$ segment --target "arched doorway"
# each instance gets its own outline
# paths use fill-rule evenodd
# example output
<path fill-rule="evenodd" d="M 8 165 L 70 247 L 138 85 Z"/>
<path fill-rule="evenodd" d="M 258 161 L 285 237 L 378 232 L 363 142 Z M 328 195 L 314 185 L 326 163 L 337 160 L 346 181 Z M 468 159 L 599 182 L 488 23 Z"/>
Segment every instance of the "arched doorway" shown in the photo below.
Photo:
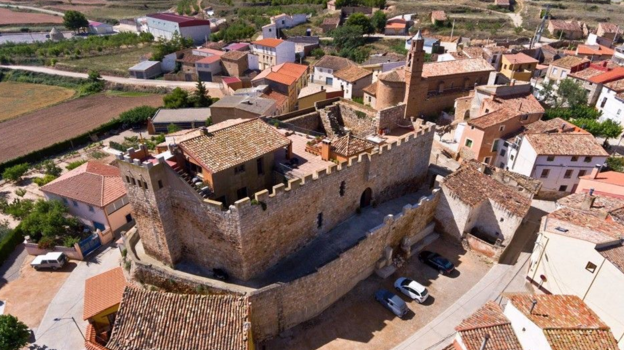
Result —
<path fill-rule="evenodd" d="M 372 191 L 370 188 L 366 188 L 362 194 L 361 196 L 360 203 L 360 208 L 368 207 L 371 203 L 372 197 Z"/>

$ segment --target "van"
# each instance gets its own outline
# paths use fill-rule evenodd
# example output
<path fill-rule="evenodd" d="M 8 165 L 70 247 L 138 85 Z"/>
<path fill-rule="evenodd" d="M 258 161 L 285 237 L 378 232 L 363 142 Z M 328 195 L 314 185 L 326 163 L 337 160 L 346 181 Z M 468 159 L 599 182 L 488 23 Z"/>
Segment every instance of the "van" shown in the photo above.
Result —
<path fill-rule="evenodd" d="M 51 268 L 52 270 L 56 270 L 62 268 L 65 264 L 67 262 L 67 258 L 65 254 L 61 252 L 51 252 L 44 255 L 40 255 L 35 258 L 31 263 L 31 265 L 35 270 L 39 270 L 43 268 Z"/>
<path fill-rule="evenodd" d="M 408 310 L 407 304 L 398 296 L 386 290 L 382 289 L 375 293 L 375 299 L 391 311 L 397 316 L 401 318 L 407 314 Z"/>

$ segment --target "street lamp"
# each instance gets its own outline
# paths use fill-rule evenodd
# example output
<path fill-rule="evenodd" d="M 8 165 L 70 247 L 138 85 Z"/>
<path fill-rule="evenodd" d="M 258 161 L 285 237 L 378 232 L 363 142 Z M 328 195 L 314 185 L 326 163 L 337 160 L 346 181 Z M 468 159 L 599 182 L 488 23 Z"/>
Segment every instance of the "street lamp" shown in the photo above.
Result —
<path fill-rule="evenodd" d="M 81 335 L 86 342 L 86 340 L 85 336 L 79 326 L 75 320 L 73 316 L 72 317 L 66 318 L 54 318 L 54 321 L 57 322 L 61 320 L 66 320 L 71 319 L 76 326 Z"/>

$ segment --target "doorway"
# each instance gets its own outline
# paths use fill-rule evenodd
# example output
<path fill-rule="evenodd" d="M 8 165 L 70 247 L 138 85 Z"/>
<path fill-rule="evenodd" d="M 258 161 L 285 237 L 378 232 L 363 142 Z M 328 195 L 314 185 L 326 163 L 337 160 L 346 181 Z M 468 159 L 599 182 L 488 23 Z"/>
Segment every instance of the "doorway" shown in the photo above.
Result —
<path fill-rule="evenodd" d="M 364 208 L 369 206 L 371 204 L 372 196 L 372 191 L 370 188 L 366 188 L 362 194 L 361 196 L 360 203 L 360 208 Z"/>

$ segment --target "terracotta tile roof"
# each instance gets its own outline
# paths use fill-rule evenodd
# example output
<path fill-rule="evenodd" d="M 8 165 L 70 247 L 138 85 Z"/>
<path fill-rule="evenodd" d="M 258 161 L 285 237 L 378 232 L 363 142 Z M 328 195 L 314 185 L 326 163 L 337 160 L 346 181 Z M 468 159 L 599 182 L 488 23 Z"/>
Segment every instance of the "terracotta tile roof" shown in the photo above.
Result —
<path fill-rule="evenodd" d="M 496 350 L 523 350 L 514 332 L 510 322 L 505 316 L 501 307 L 496 303 L 489 301 L 482 307 L 461 323 L 456 329 L 459 332 L 461 339 L 467 350 L 479 350 L 486 335 L 491 336 L 487 344 L 487 349 Z"/>
<path fill-rule="evenodd" d="M 552 62 L 551 65 L 558 67 L 569 69 L 577 66 L 589 61 L 588 59 L 584 57 L 570 56 L 566 56 L 564 57 L 559 59 Z"/>
<path fill-rule="evenodd" d="M 233 167 L 289 145 L 291 141 L 260 119 L 250 119 L 220 130 L 196 137 L 179 143 L 184 152 L 190 155 L 208 170 L 214 173 Z"/>
<path fill-rule="evenodd" d="M 463 53 L 469 58 L 484 58 L 484 49 L 480 47 L 467 47 L 462 50 L 462 54 Z"/>
<path fill-rule="evenodd" d="M 276 91 L 272 91 L 267 94 L 262 94 L 261 97 L 267 98 L 275 101 L 275 105 L 277 110 L 280 110 L 283 105 L 288 102 L 288 96 L 280 93 Z"/>
<path fill-rule="evenodd" d="M 485 108 L 486 108 L 492 111 L 479 117 L 468 120 L 468 124 L 482 129 L 494 126 L 509 120 L 523 114 L 529 114 L 544 113 L 544 109 L 539 102 L 531 93 L 525 96 L 514 96 L 507 98 L 496 97 L 484 100 Z"/>
<path fill-rule="evenodd" d="M 407 26 L 407 22 L 404 20 L 401 21 L 395 20 L 392 22 L 390 22 L 386 24 L 385 28 L 388 29 L 405 29 Z"/>
<path fill-rule="evenodd" d="M 96 336 L 97 334 L 95 329 L 91 323 L 90 322 L 87 326 L 85 337 L 85 346 L 86 350 L 109 350 L 104 346 L 102 345 L 97 342 L 97 338 Z"/>
<path fill-rule="evenodd" d="M 618 93 L 623 92 L 624 92 L 624 78 L 621 79 L 609 82 L 604 84 L 607 88 L 612 90 Z"/>
<path fill-rule="evenodd" d="M 338 26 L 340 22 L 340 18 L 336 17 L 332 17 L 328 18 L 325 18 L 322 23 L 322 26 Z"/>
<path fill-rule="evenodd" d="M 578 296 L 568 295 L 543 295 L 513 294 L 508 296 L 511 304 L 540 328 L 542 329 L 550 345 L 553 350 L 618 350 L 617 344 L 609 328 Z M 533 300 L 538 301 L 531 312 Z"/>
<path fill-rule="evenodd" d="M 615 198 L 608 196 L 594 195 L 595 199 L 590 209 L 594 211 L 606 213 L 610 213 L 616 210 L 624 208 L 624 199 Z M 578 209 L 582 208 L 582 207 L 587 195 L 583 193 L 575 193 L 557 200 L 557 205 L 561 207 L 573 208 Z"/>
<path fill-rule="evenodd" d="M 582 31 L 581 25 L 580 22 L 576 21 L 553 20 L 552 20 L 550 20 L 550 22 L 555 30 L 570 31 Z"/>
<path fill-rule="evenodd" d="M 236 61 L 248 55 L 248 52 L 246 51 L 241 51 L 233 50 L 226 53 L 221 56 L 221 59 L 226 60 L 232 60 Z"/>
<path fill-rule="evenodd" d="M 598 249 L 598 252 L 609 261 L 617 268 L 624 273 L 624 247 L 623 243 L 618 245 L 614 245 L 609 247 Z"/>
<path fill-rule="evenodd" d="M 447 17 L 445 11 L 439 10 L 435 10 L 437 11 L 432 11 L 431 16 L 432 19 L 439 21 L 446 21 L 447 19 Z"/>
<path fill-rule="evenodd" d="M 344 80 L 348 82 L 353 83 L 370 75 L 372 75 L 372 71 L 360 67 L 358 66 L 354 65 L 347 68 L 339 70 L 336 72 L 334 72 L 334 77 L 340 79 Z"/>
<path fill-rule="evenodd" d="M 503 57 L 512 64 L 525 64 L 538 63 L 539 61 L 523 53 L 518 53 L 514 54 L 504 54 Z"/>
<path fill-rule="evenodd" d="M 502 6 L 509 6 L 510 4 L 510 0 L 495 0 L 495 5 Z"/>
<path fill-rule="evenodd" d="M 116 167 L 97 162 L 87 162 L 79 167 L 68 172 L 41 188 L 41 191 L 76 200 L 102 208 L 122 197 L 126 195 L 126 190 L 119 169 Z"/>
<path fill-rule="evenodd" d="M 437 77 L 456 74 L 460 74 L 472 72 L 485 72 L 494 71 L 494 69 L 488 62 L 481 58 L 474 58 L 458 61 L 451 61 L 427 63 L 423 65 L 423 77 Z"/>
<path fill-rule="evenodd" d="M 364 152 L 368 152 L 372 150 L 375 146 L 375 144 L 365 140 L 352 135 L 350 133 L 346 135 L 335 139 L 331 143 L 331 147 L 332 151 L 342 156 L 349 157 L 357 155 Z"/>
<path fill-rule="evenodd" d="M 624 229 L 624 225 L 618 223 L 612 220 L 607 220 L 606 214 L 601 215 L 598 213 L 587 210 L 568 208 L 561 208 L 549 214 L 545 229 L 548 232 L 560 235 L 574 238 L 597 244 L 612 242 L 619 238 Z M 568 231 L 557 230 L 557 228 L 561 228 Z"/>
<path fill-rule="evenodd" d="M 574 78 L 586 81 L 591 81 L 592 78 L 599 76 L 605 73 L 605 71 L 590 67 L 570 74 L 567 76 Z"/>
<path fill-rule="evenodd" d="M 602 172 L 598 173 L 595 179 L 591 179 L 591 175 L 586 175 L 579 178 L 584 179 L 599 182 L 609 183 L 615 185 L 624 186 L 624 173 L 613 171 Z"/>
<path fill-rule="evenodd" d="M 559 132 L 574 133 L 589 134 L 588 132 L 580 128 L 569 122 L 557 117 L 549 120 L 539 120 L 533 123 L 524 126 L 524 134 L 537 133 L 554 133 Z"/>
<path fill-rule="evenodd" d="M 284 63 L 267 69 L 271 71 L 266 75 L 266 79 L 290 86 L 300 79 L 306 74 L 308 67 L 306 66 L 293 63 Z"/>
<path fill-rule="evenodd" d="M 195 62 L 195 63 L 208 64 L 214 63 L 220 61 L 221 59 L 221 57 L 214 55 L 216 56 L 211 56 L 205 57 Z"/>
<path fill-rule="evenodd" d="M 599 23 L 598 26 L 600 28 L 606 33 L 614 33 L 618 32 L 619 28 L 619 26 L 613 23 Z"/>
<path fill-rule="evenodd" d="M 213 349 L 248 350 L 249 322 L 248 324 L 249 308 L 246 298 L 232 295 L 189 295 L 148 291 L 127 287 L 107 346 L 111 350 L 145 350 L 149 349 L 168 350 Z"/>
<path fill-rule="evenodd" d="M 378 79 L 383 81 L 390 82 L 405 82 L 405 71 L 403 67 L 395 69 L 379 74 Z"/>
<path fill-rule="evenodd" d="M 377 86 L 377 81 L 375 81 L 375 82 L 368 86 L 363 89 L 364 92 L 369 94 L 373 96 L 376 96 Z"/>
<path fill-rule="evenodd" d="M 487 200 L 490 200 L 503 207 L 513 214 L 520 217 L 524 217 L 528 211 L 531 205 L 531 200 L 521 194 L 514 188 L 509 187 L 484 174 L 477 169 L 480 164 L 473 162 L 465 162 L 459 169 L 445 178 L 442 186 L 447 188 L 455 194 L 463 202 L 474 207 Z"/>
<path fill-rule="evenodd" d="M 524 137 L 529 142 L 538 155 L 582 156 L 608 156 L 608 154 L 596 140 L 592 135 L 573 133 L 555 133 L 551 134 L 529 134 Z"/>
<path fill-rule="evenodd" d="M 314 67 L 324 68 L 331 69 L 335 71 L 356 65 L 355 63 L 350 60 L 346 58 L 335 56 L 329 55 L 325 55 L 318 61 L 314 65 Z"/>
<path fill-rule="evenodd" d="M 107 309 L 120 303 L 126 286 L 126 280 L 121 267 L 117 267 L 108 271 L 92 277 L 85 281 L 84 305 L 83 314 L 83 320 L 90 318 Z"/>
<path fill-rule="evenodd" d="M 284 40 L 278 39 L 268 38 L 264 38 L 266 39 L 256 40 L 258 41 L 253 41 L 252 44 L 275 48 L 284 42 Z"/>
<path fill-rule="evenodd" d="M 602 45 L 589 45 L 579 44 L 577 47 L 577 51 L 576 51 L 578 55 L 592 55 L 611 56 L 614 54 L 614 50 Z"/>

